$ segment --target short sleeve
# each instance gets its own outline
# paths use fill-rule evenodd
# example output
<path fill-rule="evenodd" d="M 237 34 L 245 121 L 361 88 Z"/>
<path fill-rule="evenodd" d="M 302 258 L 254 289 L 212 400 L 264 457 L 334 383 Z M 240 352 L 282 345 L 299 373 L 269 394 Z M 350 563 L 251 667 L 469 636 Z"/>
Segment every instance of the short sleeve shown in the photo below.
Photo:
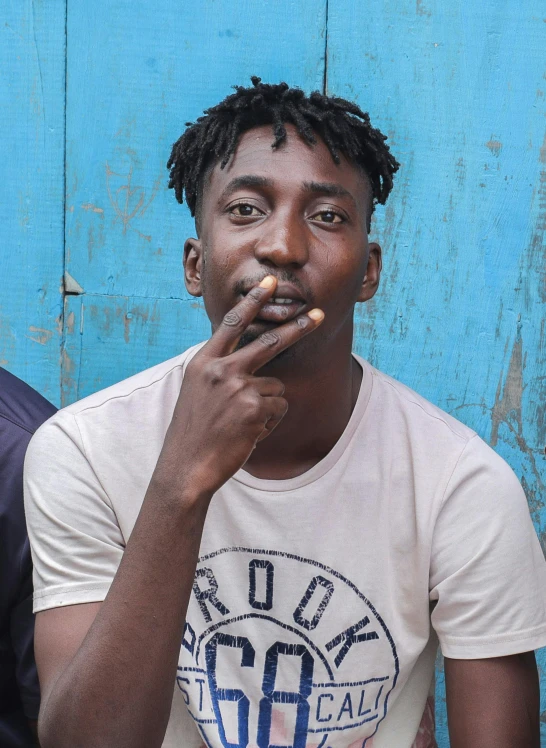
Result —
<path fill-rule="evenodd" d="M 507 464 L 477 436 L 468 442 L 458 461 L 447 487 L 443 504 L 436 521 L 431 549 L 430 598 L 434 605 L 431 619 L 438 636 L 443 655 L 456 659 L 475 659 L 510 655 L 546 646 L 546 564 L 531 520 L 525 495 L 518 480 Z"/>
<path fill-rule="evenodd" d="M 105 598 L 121 560 L 125 543 L 110 501 L 86 456 L 75 417 L 69 412 L 61 411 L 39 429 L 31 440 L 25 459 L 24 480 L 25 507 L 34 568 L 34 613 L 59 606 L 101 601 Z"/>

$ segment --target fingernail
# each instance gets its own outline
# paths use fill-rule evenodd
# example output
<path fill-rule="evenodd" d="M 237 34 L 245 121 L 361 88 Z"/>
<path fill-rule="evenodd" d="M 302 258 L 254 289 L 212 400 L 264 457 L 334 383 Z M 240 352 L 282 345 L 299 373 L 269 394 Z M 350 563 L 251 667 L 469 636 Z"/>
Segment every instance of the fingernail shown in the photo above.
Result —
<path fill-rule="evenodd" d="M 260 283 L 259 282 L 259 287 L 264 288 L 270 288 L 275 284 L 276 280 L 274 276 L 269 275 L 265 277 L 264 277 Z"/>
<path fill-rule="evenodd" d="M 307 313 L 309 317 L 313 320 L 318 322 L 323 320 L 325 315 L 324 316 L 324 312 L 320 309 L 316 308 L 311 310 Z"/>

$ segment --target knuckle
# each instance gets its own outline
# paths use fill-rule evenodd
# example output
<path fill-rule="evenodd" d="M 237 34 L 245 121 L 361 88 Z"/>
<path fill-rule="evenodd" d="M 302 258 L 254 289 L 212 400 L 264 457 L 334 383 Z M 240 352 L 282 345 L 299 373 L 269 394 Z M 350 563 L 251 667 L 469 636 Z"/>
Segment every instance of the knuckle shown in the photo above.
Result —
<path fill-rule="evenodd" d="M 280 342 L 281 338 L 277 333 L 269 331 L 260 335 L 258 339 L 262 345 L 263 345 L 267 348 L 271 348 L 277 346 Z"/>
<path fill-rule="evenodd" d="M 240 377 L 234 376 L 230 378 L 228 384 L 232 394 L 236 395 L 244 390 L 246 385 L 245 381 Z"/>
<path fill-rule="evenodd" d="M 223 320 L 223 324 L 231 328 L 238 328 L 243 326 L 243 321 L 240 314 L 235 310 L 231 310 L 224 316 Z"/>
<path fill-rule="evenodd" d="M 261 398 L 249 394 L 245 397 L 243 405 L 244 411 L 246 415 L 249 420 L 254 420 L 261 411 Z"/>
<path fill-rule="evenodd" d="M 306 329 L 309 325 L 310 320 L 308 316 L 304 315 L 297 318 L 297 323 L 298 327 L 302 329 Z"/>
<path fill-rule="evenodd" d="M 258 288 L 252 288 L 248 293 L 246 297 L 251 302 L 258 304 L 261 302 L 263 295 L 263 291 Z"/>
<path fill-rule="evenodd" d="M 222 365 L 219 361 L 211 361 L 206 365 L 205 370 L 205 375 L 210 384 L 217 385 L 224 381 L 225 377 L 224 367 Z"/>

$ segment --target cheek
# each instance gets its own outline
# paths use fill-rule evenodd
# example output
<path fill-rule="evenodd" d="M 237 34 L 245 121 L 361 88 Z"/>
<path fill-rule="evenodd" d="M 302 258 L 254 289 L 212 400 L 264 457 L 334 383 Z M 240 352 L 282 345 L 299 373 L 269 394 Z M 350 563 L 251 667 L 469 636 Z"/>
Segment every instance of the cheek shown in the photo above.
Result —
<path fill-rule="evenodd" d="M 343 257 L 339 257 L 323 269 L 326 278 L 325 287 L 335 306 L 340 308 L 354 305 L 358 299 L 367 267 L 366 258 L 364 254 L 355 255 L 354 251 L 345 253 Z"/>
<path fill-rule="evenodd" d="M 233 288 L 237 273 L 236 253 L 230 251 L 228 247 L 223 246 L 219 252 L 211 241 L 204 243 L 203 263 L 201 272 L 203 300 L 207 314 L 214 327 L 219 323 L 225 314 L 232 307 Z"/>
<path fill-rule="evenodd" d="M 224 236 L 215 241 L 213 237 L 204 244 L 204 272 L 211 281 L 224 277 L 236 268 L 238 261 L 238 253 L 236 248 L 230 246 L 229 242 Z"/>

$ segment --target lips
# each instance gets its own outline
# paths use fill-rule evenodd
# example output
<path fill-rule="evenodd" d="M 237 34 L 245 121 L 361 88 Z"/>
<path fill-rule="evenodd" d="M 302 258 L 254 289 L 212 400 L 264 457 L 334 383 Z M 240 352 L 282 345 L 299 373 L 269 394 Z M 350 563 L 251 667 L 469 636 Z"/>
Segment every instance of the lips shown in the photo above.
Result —
<path fill-rule="evenodd" d="M 279 284 L 275 290 L 275 296 L 264 305 L 256 317 L 256 319 L 279 324 L 289 321 L 301 313 L 306 305 L 306 301 L 302 297 L 300 293 L 295 287 L 283 284 Z M 243 293 L 243 297 L 250 289 Z"/>

